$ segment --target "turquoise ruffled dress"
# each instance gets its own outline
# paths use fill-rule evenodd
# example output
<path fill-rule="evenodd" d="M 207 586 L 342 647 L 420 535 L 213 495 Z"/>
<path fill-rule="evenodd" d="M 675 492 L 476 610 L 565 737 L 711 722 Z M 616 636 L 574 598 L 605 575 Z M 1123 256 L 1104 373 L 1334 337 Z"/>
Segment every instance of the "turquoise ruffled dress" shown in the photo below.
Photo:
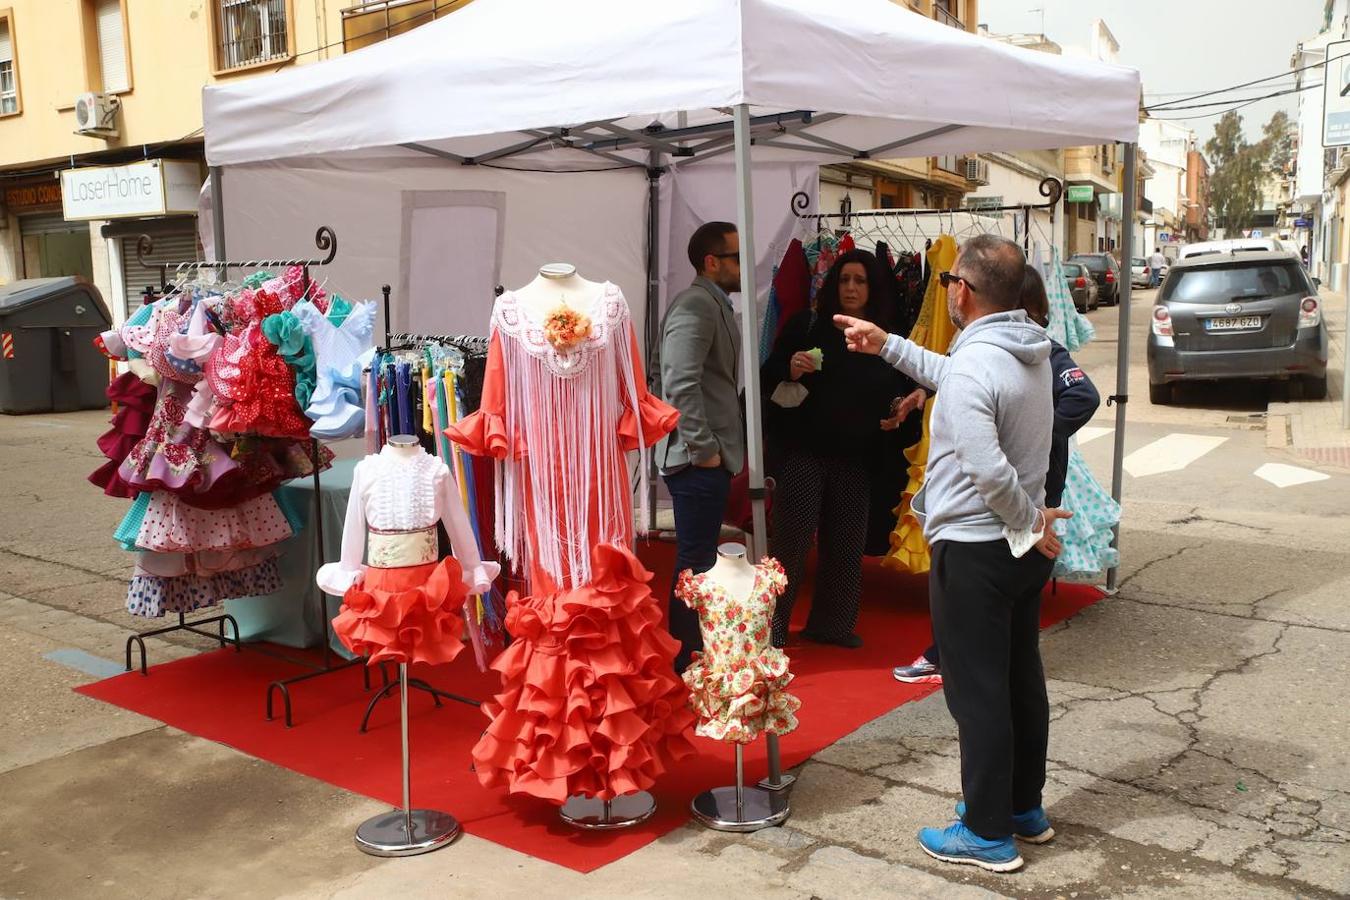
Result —
<path fill-rule="evenodd" d="M 1056 531 L 1061 537 L 1064 548 L 1054 564 L 1053 577 L 1070 582 L 1096 582 L 1105 571 L 1119 564 L 1119 552 L 1111 547 L 1114 527 L 1120 522 L 1121 508 L 1096 479 L 1077 446 L 1071 438 L 1064 490 L 1060 506 L 1073 512 L 1073 518 L 1056 522 Z M 1063 271 L 1059 254 L 1056 248 L 1043 272 L 1050 305 L 1050 323 L 1047 330 L 1051 338 L 1072 352 L 1088 343 L 1095 333 L 1091 322 L 1076 309 Z"/>

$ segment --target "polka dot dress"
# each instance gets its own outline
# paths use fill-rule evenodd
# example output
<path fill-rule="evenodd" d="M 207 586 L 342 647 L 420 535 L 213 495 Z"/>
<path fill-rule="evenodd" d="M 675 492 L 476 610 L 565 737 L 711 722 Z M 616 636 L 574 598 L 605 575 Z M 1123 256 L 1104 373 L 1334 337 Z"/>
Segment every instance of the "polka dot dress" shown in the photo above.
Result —
<path fill-rule="evenodd" d="M 1111 547 L 1112 529 L 1120 520 L 1121 508 L 1097 481 L 1076 446 L 1071 444 L 1064 491 L 1060 506 L 1073 512 L 1073 518 L 1056 522 L 1056 530 L 1062 537 L 1063 549 L 1054 566 L 1053 577 L 1069 581 L 1095 581 L 1104 570 L 1118 565 L 1119 552 Z"/>

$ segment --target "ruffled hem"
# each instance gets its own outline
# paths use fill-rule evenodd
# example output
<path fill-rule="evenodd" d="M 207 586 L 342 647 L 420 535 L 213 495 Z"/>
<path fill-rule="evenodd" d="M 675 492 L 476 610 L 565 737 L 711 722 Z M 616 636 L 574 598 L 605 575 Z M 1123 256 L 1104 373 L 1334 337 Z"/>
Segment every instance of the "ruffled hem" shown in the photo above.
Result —
<path fill-rule="evenodd" d="M 641 418 L 641 445 L 638 439 L 638 416 L 630 409 L 625 409 L 620 418 L 618 432 L 621 448 L 626 451 L 638 450 L 640 446 L 645 447 L 653 447 L 663 437 L 675 430 L 679 416 L 678 410 L 651 394 L 646 394 L 639 402 L 639 410 Z"/>
<path fill-rule="evenodd" d="M 793 678 L 788 669 L 788 660 L 781 650 L 774 649 L 739 670 L 716 671 L 706 667 L 701 653 L 695 653 L 690 665 L 683 674 L 683 679 L 690 691 L 690 706 L 699 719 L 696 735 L 738 743 L 751 743 L 762 733 L 787 734 L 797 728 L 796 712 L 800 707 L 800 700 L 785 690 Z"/>
<path fill-rule="evenodd" d="M 187 612 L 214 605 L 225 599 L 268 595 L 281 590 L 283 584 L 275 559 L 271 559 L 243 569 L 204 576 L 195 574 L 172 577 L 137 575 L 132 578 L 127 597 L 127 610 L 133 615 L 152 618 L 162 617 L 167 613 Z"/>
<path fill-rule="evenodd" d="M 154 492 L 146 508 L 136 536 L 136 546 L 144 549 L 165 552 L 195 552 L 207 550 L 236 550 L 270 546 L 291 537 L 294 531 L 275 500 L 270 494 L 257 497 L 235 507 L 206 511 L 189 505 L 176 495 L 166 492 Z"/>
<path fill-rule="evenodd" d="M 626 549 L 601 543 L 592 549 L 593 583 L 568 591 L 522 598 L 513 593 L 508 598 L 507 628 L 517 639 L 491 666 L 503 675 L 503 691 L 482 707 L 492 722 L 472 752 L 479 781 L 486 787 L 506 786 L 512 794 L 526 794 L 560 805 L 573 794 L 608 799 L 651 787 L 662 773 L 694 752 L 686 733 L 695 722 L 683 682 L 673 674 L 673 660 L 679 647 L 661 626 L 661 611 L 647 584 L 653 576 Z"/>
<path fill-rule="evenodd" d="M 507 459 L 510 443 L 503 417 L 480 410 L 467 416 L 457 423 L 444 429 L 445 436 L 471 454 L 499 459 Z M 513 457 L 519 459 L 526 457 L 526 448 L 523 441 L 517 440 Z"/>
<path fill-rule="evenodd" d="M 112 418 L 110 429 L 99 437 L 96 443 L 100 451 L 108 461 L 88 476 L 89 482 L 102 489 L 106 495 L 126 499 L 134 499 L 140 490 L 126 481 L 119 474 L 122 464 L 144 437 L 150 425 L 157 394 L 156 390 L 131 373 L 126 373 L 114 380 L 106 390 L 107 397 L 119 407 Z"/>
<path fill-rule="evenodd" d="M 1097 580 L 1102 572 L 1119 565 L 1119 552 L 1112 547 L 1113 527 L 1120 521 L 1120 507 L 1096 480 L 1076 447 L 1071 453 L 1067 468 L 1065 490 L 1060 507 L 1074 511 L 1074 517 L 1056 523 L 1057 532 L 1061 534 L 1063 548 L 1053 567 L 1052 577 L 1068 581 L 1087 582 Z"/>
<path fill-rule="evenodd" d="M 367 568 L 361 581 L 346 590 L 340 612 L 333 620 L 334 632 L 347 648 L 373 665 L 380 662 L 441 664 L 451 662 L 463 648 L 462 636 L 464 627 L 461 612 L 466 595 L 461 567 L 452 556 L 438 562 L 395 569 Z"/>

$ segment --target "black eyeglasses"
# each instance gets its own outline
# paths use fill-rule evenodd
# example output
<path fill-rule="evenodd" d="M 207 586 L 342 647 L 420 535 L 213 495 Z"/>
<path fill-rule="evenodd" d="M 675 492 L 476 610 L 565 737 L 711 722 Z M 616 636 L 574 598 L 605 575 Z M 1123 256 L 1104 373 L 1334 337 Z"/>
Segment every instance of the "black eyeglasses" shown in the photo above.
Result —
<path fill-rule="evenodd" d="M 739 259 L 739 251 L 729 252 L 713 253 L 708 255 L 723 259 L 733 259 L 731 258 Z"/>
<path fill-rule="evenodd" d="M 966 279 L 951 272 L 944 272 L 939 275 L 940 284 L 945 288 L 949 288 L 953 282 L 960 282 L 965 284 L 967 288 L 973 292 L 978 292 L 978 288 Z"/>

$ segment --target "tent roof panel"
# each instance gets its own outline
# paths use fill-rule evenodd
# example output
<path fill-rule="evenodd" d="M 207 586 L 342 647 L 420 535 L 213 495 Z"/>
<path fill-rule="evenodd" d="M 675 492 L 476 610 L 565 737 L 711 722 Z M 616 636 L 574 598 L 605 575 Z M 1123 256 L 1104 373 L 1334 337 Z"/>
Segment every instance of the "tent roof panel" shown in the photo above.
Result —
<path fill-rule="evenodd" d="M 644 4 L 623 0 L 481 0 L 403 35 L 337 58 L 269 76 L 207 87 L 203 99 L 208 160 L 215 166 L 419 144 L 464 157 L 529 140 L 529 131 L 604 122 L 635 132 L 657 119 L 672 128 L 681 109 L 689 124 L 730 123 L 729 106 L 746 101 L 761 111 L 810 109 L 847 116 L 811 129 L 843 148 L 867 150 L 927 134 L 898 155 L 1067 146 L 1133 139 L 1137 133 L 1139 78 L 1134 70 L 1011 47 L 939 24 L 885 0 L 854 0 L 828 5 L 811 0 L 687 0 L 679 4 Z M 831 159 L 826 153 L 777 147 L 769 157 Z M 647 146 L 625 151 L 634 161 L 646 158 Z M 548 153 L 534 153 L 535 162 L 546 165 Z M 962 130 L 933 133 L 950 123 Z"/>

